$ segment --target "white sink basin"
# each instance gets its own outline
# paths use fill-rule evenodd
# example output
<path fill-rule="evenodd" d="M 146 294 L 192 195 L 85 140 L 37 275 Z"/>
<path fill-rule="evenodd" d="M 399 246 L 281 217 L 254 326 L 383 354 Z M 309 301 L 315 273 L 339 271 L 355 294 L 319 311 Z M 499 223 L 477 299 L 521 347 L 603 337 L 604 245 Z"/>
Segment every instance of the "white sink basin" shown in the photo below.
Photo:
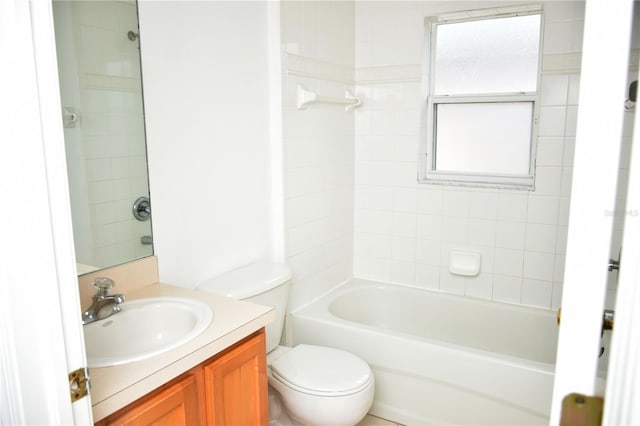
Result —
<path fill-rule="evenodd" d="M 104 367 L 118 365 L 148 358 L 176 348 L 197 336 L 209 326 L 213 318 L 213 312 L 209 306 L 197 300 L 173 297 L 161 297 L 134 300 L 121 304 L 121 311 L 105 319 L 83 326 L 88 363 L 89 367 Z"/>

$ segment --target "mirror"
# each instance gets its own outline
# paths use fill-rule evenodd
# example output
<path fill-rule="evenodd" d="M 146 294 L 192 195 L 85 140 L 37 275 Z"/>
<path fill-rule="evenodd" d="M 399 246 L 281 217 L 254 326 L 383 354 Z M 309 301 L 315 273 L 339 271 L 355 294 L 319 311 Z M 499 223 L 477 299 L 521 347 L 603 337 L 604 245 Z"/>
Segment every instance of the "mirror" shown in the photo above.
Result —
<path fill-rule="evenodd" d="M 55 0 L 53 4 L 66 152 L 75 247 L 79 275 L 154 254 L 152 245 L 149 196 L 138 29 L 137 4 L 132 0 L 82 1 Z"/>

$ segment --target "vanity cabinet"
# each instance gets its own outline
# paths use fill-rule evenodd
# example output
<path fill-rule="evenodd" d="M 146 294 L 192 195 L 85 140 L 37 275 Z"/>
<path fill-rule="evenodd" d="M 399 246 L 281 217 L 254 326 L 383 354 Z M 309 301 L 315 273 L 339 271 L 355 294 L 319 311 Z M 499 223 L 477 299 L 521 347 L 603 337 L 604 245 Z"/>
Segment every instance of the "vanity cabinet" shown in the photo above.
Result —
<path fill-rule="evenodd" d="M 269 424 L 268 413 L 267 380 L 266 369 L 266 348 L 264 331 L 257 336 L 222 354 L 205 363 L 203 367 L 204 373 L 207 419 L 207 424 L 219 426 L 236 425 L 265 425 Z"/>
<path fill-rule="evenodd" d="M 265 425 L 269 423 L 268 410 L 265 334 L 264 328 L 206 361 L 119 411 L 96 423 L 97 426 L 133 425 L 137 426 L 160 425 L 210 425 L 214 426 L 231 425 Z"/>

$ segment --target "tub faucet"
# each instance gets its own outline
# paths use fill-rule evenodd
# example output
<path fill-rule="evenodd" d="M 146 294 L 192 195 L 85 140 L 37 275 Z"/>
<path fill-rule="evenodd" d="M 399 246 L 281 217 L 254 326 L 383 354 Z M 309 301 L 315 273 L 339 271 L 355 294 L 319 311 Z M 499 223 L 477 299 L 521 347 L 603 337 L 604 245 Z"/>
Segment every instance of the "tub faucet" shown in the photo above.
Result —
<path fill-rule="evenodd" d="M 92 303 L 82 314 L 83 325 L 85 325 L 108 317 L 120 311 L 121 309 L 120 305 L 125 301 L 125 296 L 122 294 L 109 294 L 110 289 L 114 287 L 115 285 L 114 281 L 108 278 L 99 277 L 95 279 L 93 284 L 97 288 L 97 292 L 92 299 Z"/>

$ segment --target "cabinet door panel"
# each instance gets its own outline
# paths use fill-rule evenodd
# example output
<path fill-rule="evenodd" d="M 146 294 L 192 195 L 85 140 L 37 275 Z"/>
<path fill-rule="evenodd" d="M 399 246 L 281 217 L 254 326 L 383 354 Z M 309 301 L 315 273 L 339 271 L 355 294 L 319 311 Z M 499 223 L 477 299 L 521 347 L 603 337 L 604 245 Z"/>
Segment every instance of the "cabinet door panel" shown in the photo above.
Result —
<path fill-rule="evenodd" d="M 268 410 L 266 364 L 266 356 L 264 331 L 262 331 L 229 350 L 204 367 L 204 372 L 207 404 L 206 408 L 208 424 L 219 426 L 244 425 L 268 425 Z"/>
<path fill-rule="evenodd" d="M 198 377 L 194 374 L 188 374 L 187 376 L 149 395 L 126 409 L 124 413 L 115 415 L 107 419 L 103 424 L 107 426 L 168 426 L 197 425 L 202 424 L 203 413 L 199 405 Z"/>

